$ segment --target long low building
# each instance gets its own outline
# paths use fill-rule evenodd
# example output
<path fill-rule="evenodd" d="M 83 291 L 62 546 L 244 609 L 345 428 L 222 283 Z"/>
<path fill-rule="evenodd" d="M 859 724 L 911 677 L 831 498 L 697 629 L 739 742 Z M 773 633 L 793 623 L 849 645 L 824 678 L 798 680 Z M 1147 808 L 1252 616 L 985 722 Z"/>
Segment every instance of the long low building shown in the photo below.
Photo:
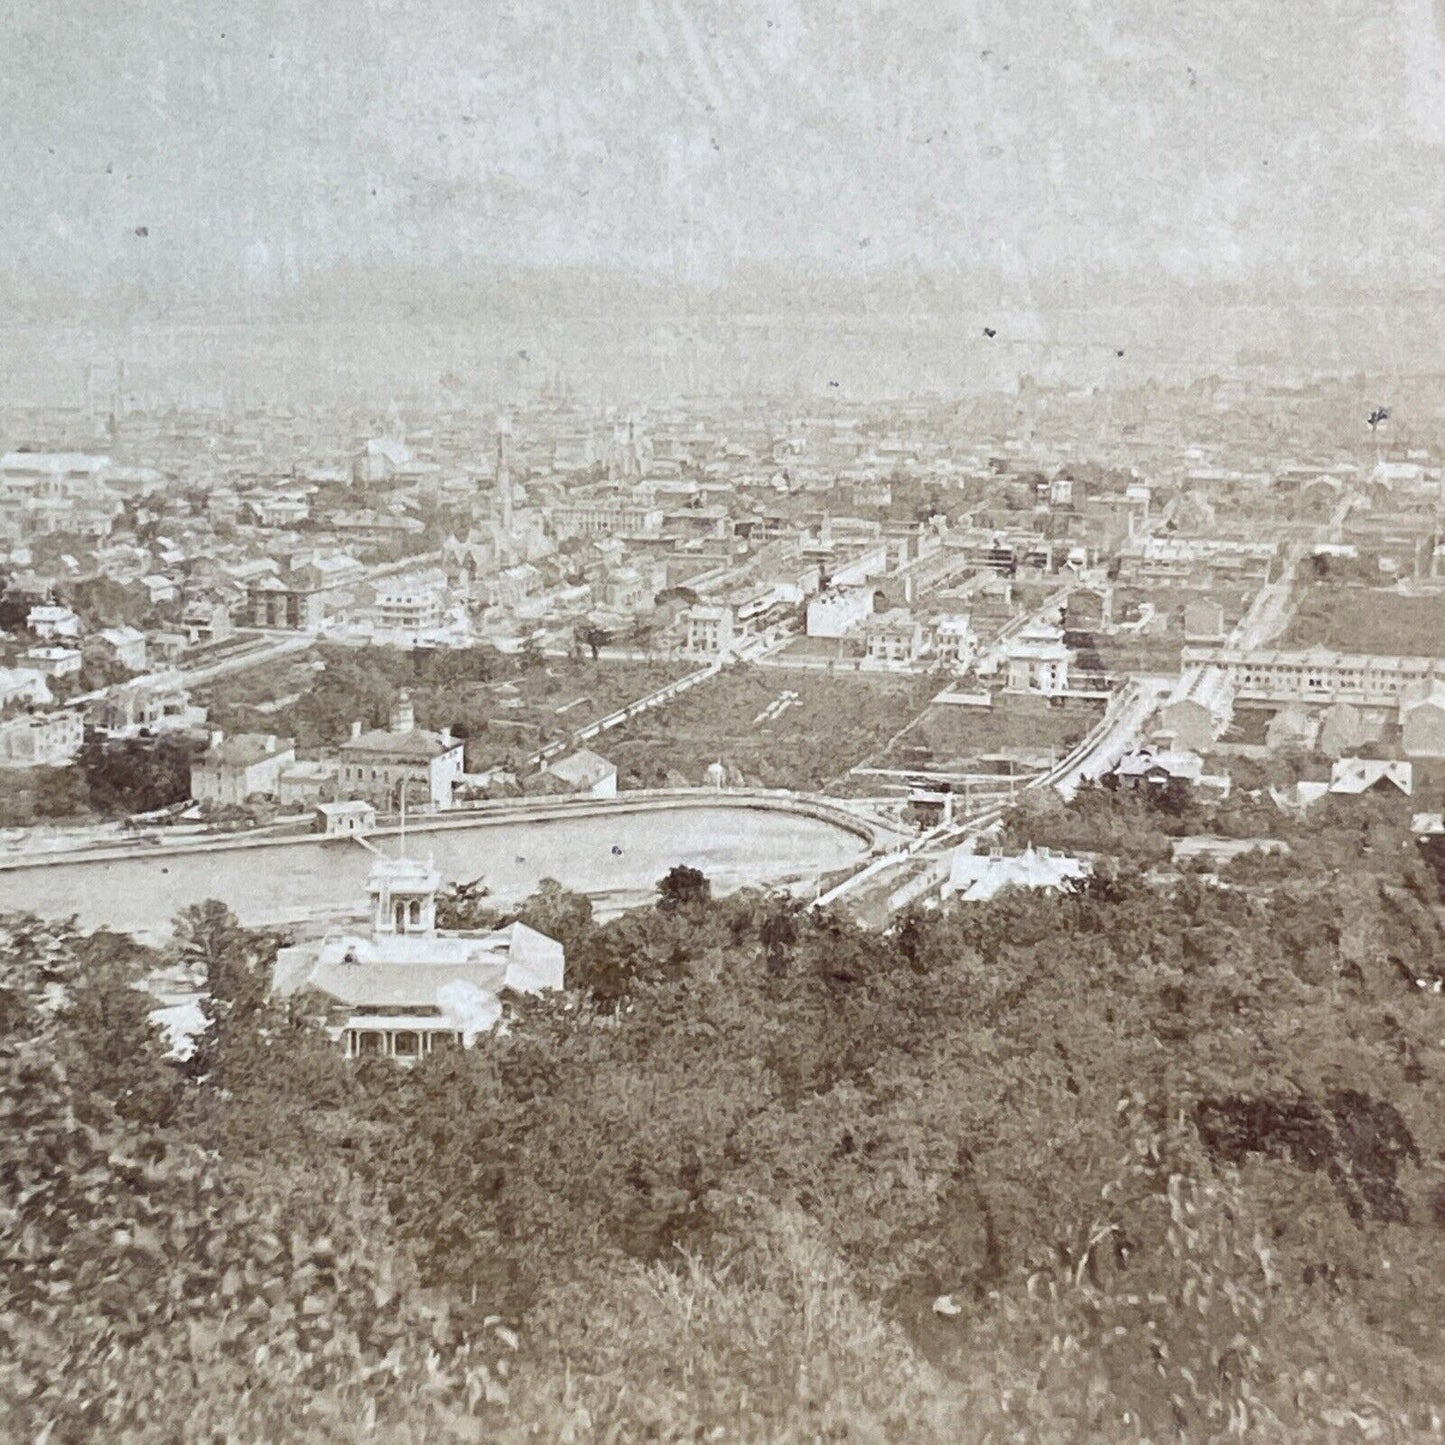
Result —
<path fill-rule="evenodd" d="M 1240 700 L 1278 702 L 1321 700 L 1388 706 L 1397 702 L 1409 689 L 1419 688 L 1445 676 L 1445 658 L 1354 654 L 1323 648 L 1300 650 L 1238 650 L 1225 647 L 1184 647 L 1181 660 L 1186 673 L 1192 668 L 1222 668 Z"/>

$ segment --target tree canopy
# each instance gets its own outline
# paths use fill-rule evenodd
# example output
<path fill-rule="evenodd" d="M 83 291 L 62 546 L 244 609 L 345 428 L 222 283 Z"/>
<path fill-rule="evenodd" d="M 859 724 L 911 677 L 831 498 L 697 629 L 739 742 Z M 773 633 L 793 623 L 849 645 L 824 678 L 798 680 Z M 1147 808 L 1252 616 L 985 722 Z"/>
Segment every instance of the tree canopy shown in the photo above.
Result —
<path fill-rule="evenodd" d="M 244 929 L 218 904 L 186 911 L 163 958 L 124 940 L 13 917 L 0 926 L 0 1152 L 9 1195 L 0 1222 L 0 1412 L 16 1438 L 426 1440 L 628 1439 L 1139 1440 L 1420 1438 L 1445 1387 L 1436 1337 L 1445 1294 L 1439 898 L 1408 855 L 1381 850 L 1370 868 L 1344 872 L 1306 855 L 1226 878 L 1106 863 L 1068 890 L 910 910 L 881 931 L 759 891 L 716 897 L 703 873 L 680 866 L 659 883 L 657 902 L 599 923 L 588 902 L 550 879 L 513 914 L 567 941 L 568 991 L 512 1000 L 506 1029 L 411 1067 L 344 1060 L 305 1000 L 278 1003 L 264 988 L 276 939 Z M 169 1063 L 135 981 L 160 962 L 187 967 L 212 992 L 199 1067 Z M 457 903 L 490 906 L 480 883 Z"/>

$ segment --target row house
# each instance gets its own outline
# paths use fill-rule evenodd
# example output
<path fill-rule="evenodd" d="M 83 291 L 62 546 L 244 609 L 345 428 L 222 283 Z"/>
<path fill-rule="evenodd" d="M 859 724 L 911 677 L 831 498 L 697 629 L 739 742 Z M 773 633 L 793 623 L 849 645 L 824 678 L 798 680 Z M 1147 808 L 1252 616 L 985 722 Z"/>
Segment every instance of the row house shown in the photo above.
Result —
<path fill-rule="evenodd" d="M 1351 654 L 1324 648 L 1301 650 L 1256 649 L 1247 651 L 1186 646 L 1181 652 L 1184 667 L 1215 665 L 1224 670 L 1241 699 L 1282 702 L 1336 699 L 1385 706 L 1396 704 L 1411 687 L 1419 687 L 1445 676 L 1445 658 Z"/>
<path fill-rule="evenodd" d="M 550 509 L 549 520 L 554 533 L 559 539 L 577 536 L 587 537 L 609 535 L 655 537 L 661 534 L 664 518 L 663 510 L 646 502 L 612 497 L 590 500 L 573 499 Z"/>

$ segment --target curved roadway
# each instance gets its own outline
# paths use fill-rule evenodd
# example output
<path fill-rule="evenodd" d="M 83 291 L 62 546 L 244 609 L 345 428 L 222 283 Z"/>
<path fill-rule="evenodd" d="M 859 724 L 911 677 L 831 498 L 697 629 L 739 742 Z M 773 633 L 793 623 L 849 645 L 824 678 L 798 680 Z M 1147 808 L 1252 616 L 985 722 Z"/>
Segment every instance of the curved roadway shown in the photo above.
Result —
<path fill-rule="evenodd" d="M 593 897 L 602 907 L 627 905 L 650 896 L 657 879 L 676 863 L 700 868 L 721 893 L 745 886 L 782 886 L 858 864 L 880 834 L 875 824 L 825 800 L 788 795 L 726 794 L 542 802 L 484 815 L 431 819 L 408 832 L 407 853 L 433 857 L 446 881 L 483 879 L 500 902 L 519 901 L 546 876 Z M 372 853 L 354 841 L 306 836 L 289 838 L 240 838 L 181 849 L 141 846 L 80 856 L 37 858 L 0 868 L 0 911 L 33 911 L 49 918 L 76 915 L 84 928 L 106 927 L 154 939 L 167 935 L 173 914 L 191 903 L 218 897 L 251 926 L 287 924 L 364 907 Z M 399 846 L 395 834 L 377 833 L 370 842 L 389 853 Z"/>

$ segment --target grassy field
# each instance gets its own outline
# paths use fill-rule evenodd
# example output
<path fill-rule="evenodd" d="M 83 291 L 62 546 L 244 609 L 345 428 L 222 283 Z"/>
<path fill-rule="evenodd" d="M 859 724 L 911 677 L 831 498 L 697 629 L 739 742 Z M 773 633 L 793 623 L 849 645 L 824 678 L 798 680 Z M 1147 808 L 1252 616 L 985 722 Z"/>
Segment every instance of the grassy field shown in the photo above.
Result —
<path fill-rule="evenodd" d="M 594 746 L 617 764 L 624 788 L 703 782 L 709 764 L 720 761 L 750 784 L 816 791 L 846 773 L 848 768 L 874 755 L 926 705 L 933 684 L 907 677 L 853 675 L 827 676 L 779 669 L 731 668 L 666 705 L 604 735 Z"/>
<path fill-rule="evenodd" d="M 1301 593 L 1297 610 L 1279 645 L 1288 649 L 1321 645 L 1347 652 L 1390 655 L 1395 654 L 1445 657 L 1445 596 L 1405 596 L 1386 590 L 1314 585 Z"/>
<path fill-rule="evenodd" d="M 1025 753 L 1031 754 L 1064 753 L 1093 727 L 1102 715 L 1102 704 L 1071 702 L 1061 707 L 1051 707 L 1039 699 L 1000 695 L 991 709 L 944 705 L 932 705 L 921 718 L 890 750 L 880 766 L 966 768 L 983 758 Z"/>
<path fill-rule="evenodd" d="M 500 762 L 520 749 L 533 749 L 571 734 L 695 670 L 695 664 L 684 662 L 598 661 L 549 659 L 545 667 L 526 671 L 499 682 L 480 685 L 478 704 L 486 719 L 482 730 L 473 730 L 467 765 L 475 770 Z"/>

